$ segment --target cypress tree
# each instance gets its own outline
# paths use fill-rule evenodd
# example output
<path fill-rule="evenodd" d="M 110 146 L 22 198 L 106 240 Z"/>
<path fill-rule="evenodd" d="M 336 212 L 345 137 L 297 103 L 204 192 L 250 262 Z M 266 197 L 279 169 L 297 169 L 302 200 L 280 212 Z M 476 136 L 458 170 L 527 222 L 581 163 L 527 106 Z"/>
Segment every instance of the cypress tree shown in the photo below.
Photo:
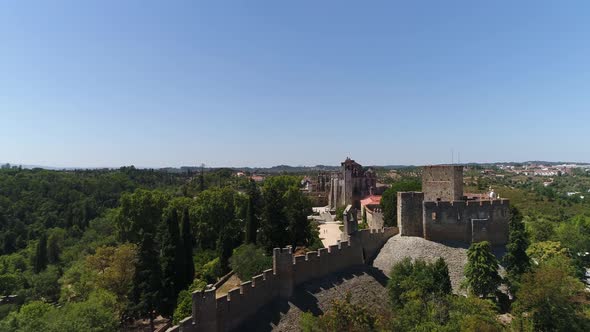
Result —
<path fill-rule="evenodd" d="M 435 263 L 431 265 L 432 271 L 433 282 L 433 286 L 436 290 L 437 293 L 442 294 L 451 294 L 452 290 L 452 287 L 447 264 L 443 258 L 439 258 Z"/>
<path fill-rule="evenodd" d="M 220 265 L 223 274 L 229 272 L 229 258 L 231 257 L 233 249 L 233 242 L 231 238 L 228 233 L 227 229 L 223 229 L 220 233 L 217 243 L 217 248 L 219 257 Z"/>
<path fill-rule="evenodd" d="M 162 315 L 169 316 L 173 314 L 177 299 L 178 294 L 184 286 L 183 256 L 184 254 L 180 238 L 180 234 L 178 216 L 176 209 L 172 209 L 169 213 L 164 224 L 165 228 L 163 231 L 161 257 L 163 287 L 162 288 Z"/>
<path fill-rule="evenodd" d="M 190 219 L 188 208 L 185 208 L 183 212 L 181 235 L 182 237 L 182 244 L 184 253 L 183 257 L 184 261 L 183 263 L 184 267 L 183 269 L 184 277 L 183 275 L 184 282 L 183 289 L 187 287 L 192 284 L 194 277 L 195 267 L 194 269 L 193 253 L 193 249 L 194 241 L 191 228 Z"/>
<path fill-rule="evenodd" d="M 249 243 L 256 244 L 257 231 L 259 226 L 259 221 L 257 217 L 257 210 L 256 208 L 259 197 L 258 190 L 253 180 L 250 180 L 248 191 L 248 202 L 246 216 L 245 242 L 247 244 Z"/>
<path fill-rule="evenodd" d="M 52 264 L 58 263 L 61 250 L 58 243 L 59 239 L 54 235 L 51 235 L 48 240 L 47 250 L 48 262 Z"/>
<path fill-rule="evenodd" d="M 152 234 L 148 233 L 143 233 L 138 252 L 138 258 L 131 292 L 132 308 L 133 312 L 139 317 L 147 317 L 150 321 L 151 330 L 154 331 L 154 320 L 156 316 L 155 311 L 162 311 L 162 302 L 160 298 L 162 286 L 162 278 L 158 252 Z"/>
<path fill-rule="evenodd" d="M 46 234 L 42 234 L 42 235 L 38 243 L 36 248 L 36 252 L 34 262 L 34 273 L 38 273 L 44 270 L 47 266 L 48 261 L 47 248 L 47 238 Z"/>
<path fill-rule="evenodd" d="M 517 208 L 512 207 L 509 223 L 509 242 L 507 245 L 507 252 L 504 258 L 506 269 L 511 277 L 519 278 L 519 276 L 528 271 L 530 267 L 530 260 L 526 252 L 529 245 L 529 243 L 522 218 L 522 216 Z"/>

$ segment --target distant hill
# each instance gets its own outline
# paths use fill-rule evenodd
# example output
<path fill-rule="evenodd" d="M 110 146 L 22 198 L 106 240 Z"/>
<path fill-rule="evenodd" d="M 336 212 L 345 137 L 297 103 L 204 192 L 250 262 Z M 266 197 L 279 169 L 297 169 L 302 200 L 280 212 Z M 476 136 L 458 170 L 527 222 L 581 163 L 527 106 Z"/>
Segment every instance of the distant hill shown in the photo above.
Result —
<path fill-rule="evenodd" d="M 290 173 L 324 172 L 339 171 L 340 165 L 293 166 L 287 165 L 276 165 L 278 166 L 266 167 L 204 167 L 204 171 L 212 171 L 222 169 L 229 169 L 235 171 L 241 171 L 255 173 L 265 173 L 269 174 Z M 521 165 L 530 164 L 545 165 L 549 166 L 566 164 L 571 165 L 590 166 L 588 163 L 565 161 L 541 161 L 536 161 L 514 162 L 512 161 L 483 163 L 458 163 L 455 165 L 472 166 L 480 166 L 485 167 L 501 165 Z M 66 167 L 9 163 L 3 162 L 0 165 L 4 166 L 10 164 L 10 167 L 21 167 L 25 169 L 33 169 L 37 168 L 49 170 L 64 170 L 66 171 L 77 170 L 117 169 L 121 167 Z M 184 173 L 188 171 L 195 172 L 200 171 L 201 166 L 162 167 L 149 167 L 135 166 L 139 169 L 154 169 L 170 173 Z M 389 170 L 416 167 L 421 165 L 364 165 L 367 167 L 379 168 Z"/>

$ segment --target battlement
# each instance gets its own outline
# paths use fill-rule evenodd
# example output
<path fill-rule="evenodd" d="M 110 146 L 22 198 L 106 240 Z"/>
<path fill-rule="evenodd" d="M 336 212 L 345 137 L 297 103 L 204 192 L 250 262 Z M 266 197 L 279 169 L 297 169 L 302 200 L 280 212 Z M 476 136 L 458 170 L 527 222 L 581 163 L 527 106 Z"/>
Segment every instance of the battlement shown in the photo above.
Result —
<path fill-rule="evenodd" d="M 254 314 L 262 307 L 276 298 L 287 298 L 292 295 L 294 287 L 310 280 L 323 277 L 364 263 L 376 253 L 390 237 L 398 233 L 398 229 L 393 227 L 376 230 L 362 230 L 350 235 L 350 241 L 342 241 L 334 245 L 301 255 L 294 255 L 291 247 L 273 249 L 273 269 L 269 269 L 236 287 L 220 298 L 215 298 L 215 287 L 209 287 L 205 290 L 192 292 L 193 308 L 192 317 L 183 320 L 179 326 L 172 327 L 167 331 L 203 331 L 207 332 L 230 331 L 236 329 L 249 317 Z"/>
<path fill-rule="evenodd" d="M 450 207 L 462 208 L 470 206 L 479 206 L 477 207 L 486 206 L 509 206 L 509 199 L 501 199 L 487 200 L 471 200 L 463 201 L 465 200 L 455 201 L 424 201 L 422 205 L 426 208 L 430 208 L 437 207 L 441 208 Z"/>

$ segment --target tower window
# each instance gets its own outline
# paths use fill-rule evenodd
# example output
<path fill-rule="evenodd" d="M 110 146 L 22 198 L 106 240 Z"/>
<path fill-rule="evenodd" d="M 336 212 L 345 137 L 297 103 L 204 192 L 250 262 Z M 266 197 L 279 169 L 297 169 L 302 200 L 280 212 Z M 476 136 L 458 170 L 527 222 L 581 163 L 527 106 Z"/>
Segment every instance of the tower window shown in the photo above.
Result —
<path fill-rule="evenodd" d="M 435 221 L 437 216 L 436 212 L 432 212 L 431 217 L 433 221 Z"/>

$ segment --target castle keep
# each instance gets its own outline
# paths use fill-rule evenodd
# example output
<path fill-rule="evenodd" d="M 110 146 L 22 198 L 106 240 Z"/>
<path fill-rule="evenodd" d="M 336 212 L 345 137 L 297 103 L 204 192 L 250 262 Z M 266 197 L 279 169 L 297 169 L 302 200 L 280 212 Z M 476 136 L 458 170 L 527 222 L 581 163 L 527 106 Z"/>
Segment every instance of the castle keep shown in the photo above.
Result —
<path fill-rule="evenodd" d="M 508 240 L 509 201 L 492 197 L 488 199 L 467 199 L 463 192 L 463 166 L 427 166 L 423 168 L 422 183 L 422 192 L 398 192 L 397 201 L 398 224 L 401 236 L 417 236 L 434 241 L 448 241 L 466 243 L 488 241 L 493 245 L 505 245 Z"/>

